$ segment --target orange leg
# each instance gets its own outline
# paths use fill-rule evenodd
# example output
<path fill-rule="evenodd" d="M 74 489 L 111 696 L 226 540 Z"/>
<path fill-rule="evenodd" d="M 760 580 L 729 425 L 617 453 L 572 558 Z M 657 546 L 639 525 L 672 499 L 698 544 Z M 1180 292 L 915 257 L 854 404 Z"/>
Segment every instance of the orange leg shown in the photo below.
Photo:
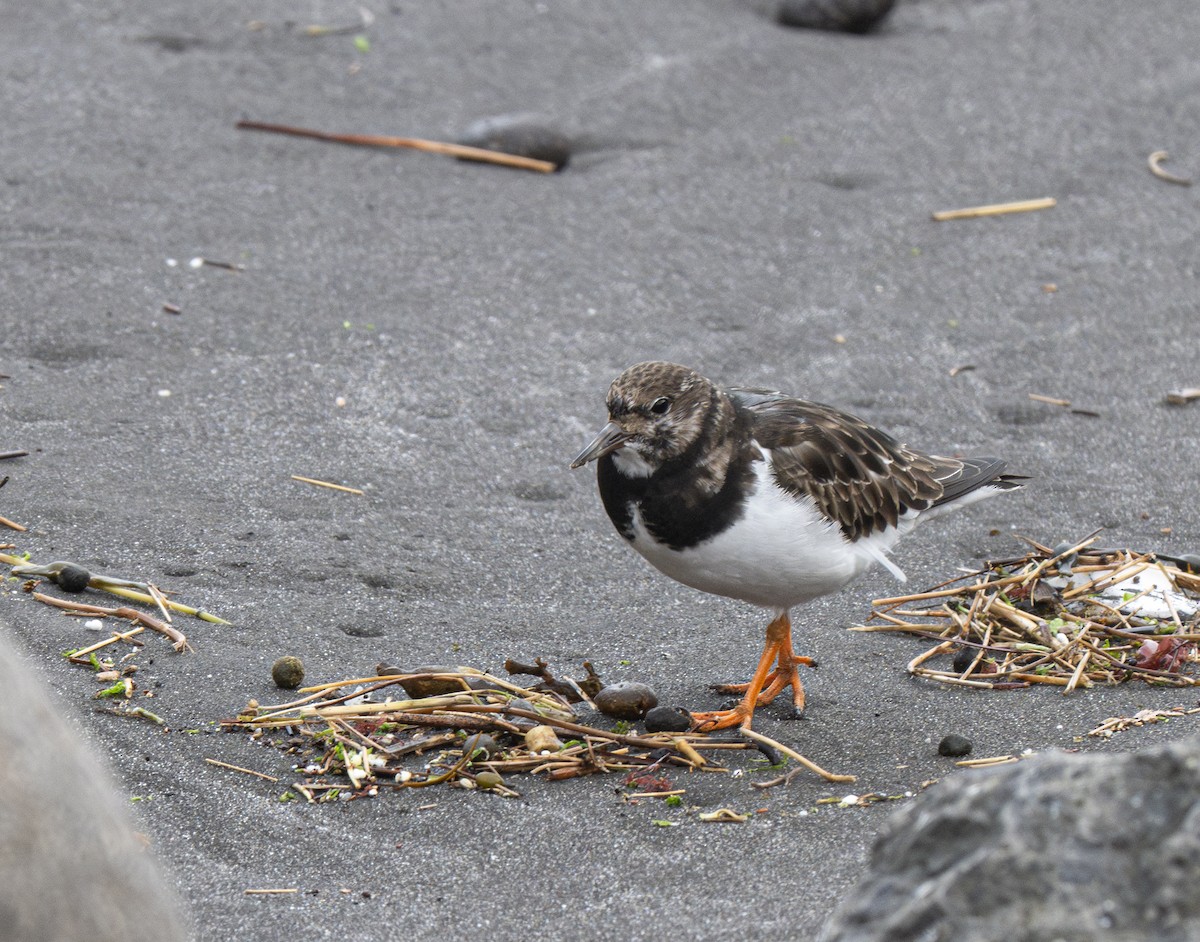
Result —
<path fill-rule="evenodd" d="M 743 698 L 733 709 L 693 713 L 694 728 L 706 731 L 722 729 L 737 725 L 749 728 L 755 707 L 769 703 L 787 686 L 793 687 L 793 700 L 797 714 L 803 713 L 806 697 L 796 668 L 800 664 L 815 666 L 815 662 L 810 658 L 795 655 L 792 644 L 790 619 L 787 612 L 783 612 L 773 620 L 767 628 L 764 649 L 752 679 L 746 684 L 717 685 L 718 692 L 743 694 Z"/>
<path fill-rule="evenodd" d="M 804 707 L 804 692 L 795 667 L 801 664 L 815 668 L 818 662 L 811 657 L 795 655 L 789 632 L 776 656 L 775 668 L 766 676 L 765 685 L 757 697 L 756 706 L 763 706 L 772 702 L 779 693 L 788 686 L 793 687 L 795 705 L 797 714 L 803 713 Z M 719 693 L 730 694 L 744 694 L 749 688 L 749 683 L 733 683 L 729 684 L 715 684 L 710 688 Z"/>

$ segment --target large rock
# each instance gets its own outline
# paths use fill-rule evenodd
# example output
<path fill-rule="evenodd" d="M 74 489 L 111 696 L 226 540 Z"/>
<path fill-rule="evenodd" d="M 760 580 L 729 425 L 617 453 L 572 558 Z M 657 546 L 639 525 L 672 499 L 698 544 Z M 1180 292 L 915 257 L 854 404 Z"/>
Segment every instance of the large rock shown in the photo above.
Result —
<path fill-rule="evenodd" d="M 177 915 L 174 894 L 167 888 L 143 843 L 137 839 L 114 786 L 94 757 L 60 720 L 28 666 L 13 652 L 0 632 L 0 675 L 3 685 L 0 728 L 0 940 L 120 940 L 124 942 L 182 942 L 186 937 Z"/>
<path fill-rule="evenodd" d="M 995 942 L 1096 942 L 1170 942 L 1200 939 L 1200 741 L 1190 741 L 1131 754 L 1083 755 L 1050 754 L 1012 766 L 964 772 L 936 786 L 890 819 L 877 841 L 867 874 L 824 928 L 824 942 Z"/>

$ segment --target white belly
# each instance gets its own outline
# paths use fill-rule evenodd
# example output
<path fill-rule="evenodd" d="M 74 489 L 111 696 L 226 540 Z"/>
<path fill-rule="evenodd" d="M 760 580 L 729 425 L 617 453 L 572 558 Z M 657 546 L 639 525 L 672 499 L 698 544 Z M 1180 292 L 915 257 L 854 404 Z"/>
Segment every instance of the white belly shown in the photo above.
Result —
<path fill-rule="evenodd" d="M 635 507 L 633 547 L 656 568 L 677 581 L 699 590 L 781 610 L 839 590 L 878 561 L 903 579 L 903 575 L 886 558 L 887 551 L 912 523 L 852 543 L 846 539 L 838 526 L 823 518 L 809 498 L 798 499 L 781 490 L 770 476 L 766 461 L 755 462 L 756 491 L 747 502 L 743 516 L 731 527 L 701 545 L 678 551 L 652 541 Z"/>

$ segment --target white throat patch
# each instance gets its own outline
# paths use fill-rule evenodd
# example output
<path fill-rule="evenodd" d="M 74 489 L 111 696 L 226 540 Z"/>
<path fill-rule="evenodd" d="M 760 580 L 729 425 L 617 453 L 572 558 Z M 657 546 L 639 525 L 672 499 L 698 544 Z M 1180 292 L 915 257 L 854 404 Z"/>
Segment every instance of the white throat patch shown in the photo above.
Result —
<path fill-rule="evenodd" d="M 634 447 L 626 445 L 613 453 L 612 457 L 617 470 L 627 478 L 649 478 L 657 468 L 650 465 L 641 454 Z"/>

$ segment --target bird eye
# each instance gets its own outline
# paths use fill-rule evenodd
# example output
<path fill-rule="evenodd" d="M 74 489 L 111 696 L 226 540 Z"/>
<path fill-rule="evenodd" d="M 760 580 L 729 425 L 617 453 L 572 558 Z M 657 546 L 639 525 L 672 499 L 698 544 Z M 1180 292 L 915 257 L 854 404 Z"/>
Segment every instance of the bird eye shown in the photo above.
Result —
<path fill-rule="evenodd" d="M 655 414 L 662 415 L 667 413 L 671 404 L 671 400 L 666 397 L 660 397 L 653 402 L 650 407 L 650 411 Z"/>

